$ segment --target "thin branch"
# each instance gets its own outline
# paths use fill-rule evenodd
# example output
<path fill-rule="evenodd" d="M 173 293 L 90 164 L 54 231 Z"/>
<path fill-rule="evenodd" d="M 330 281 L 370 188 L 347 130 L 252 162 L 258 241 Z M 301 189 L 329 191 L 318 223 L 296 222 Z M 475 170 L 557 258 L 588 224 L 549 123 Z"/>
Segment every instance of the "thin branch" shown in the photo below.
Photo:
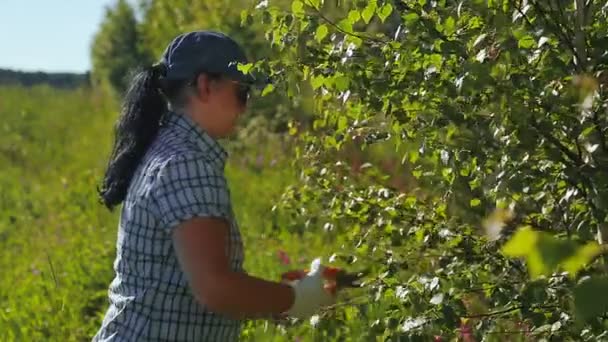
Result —
<path fill-rule="evenodd" d="M 335 23 L 322 14 L 320 10 L 307 1 L 305 1 L 306 5 L 314 9 L 318 16 L 324 20 L 327 23 L 335 28 L 339 31 L 346 35 L 352 36 L 363 40 L 375 42 L 376 43 L 386 44 L 389 42 L 383 40 L 372 37 L 371 37 L 364 35 L 360 35 L 353 32 L 349 32 L 345 30 L 340 27 Z"/>
<path fill-rule="evenodd" d="M 565 13 L 561 4 L 561 0 L 554 0 L 556 3 L 556 7 L 557 7 L 560 14 L 560 19 L 565 20 L 566 18 Z"/>
<path fill-rule="evenodd" d="M 519 306 L 512 307 L 504 309 L 483 314 L 482 314 L 463 316 L 463 318 L 485 318 L 490 317 L 497 316 L 510 313 L 525 308 L 525 306 L 521 305 Z M 554 309 L 560 307 L 557 305 L 548 305 L 546 306 L 535 306 L 532 308 L 537 309 Z"/>
<path fill-rule="evenodd" d="M 510 331 L 484 332 L 484 334 L 489 335 L 493 334 L 498 335 L 502 335 L 500 334 L 507 335 L 540 335 L 549 334 L 552 332 L 550 331 L 543 331 L 535 333 L 531 330 L 513 330 L 515 331 Z"/>
<path fill-rule="evenodd" d="M 487 290 L 492 289 L 498 287 L 503 287 L 507 285 L 515 286 L 516 285 L 528 284 L 529 280 L 527 278 L 519 281 L 505 281 L 506 279 L 497 280 L 495 284 L 493 284 L 476 288 L 468 288 L 462 289 L 464 293 L 473 293 Z M 563 275 L 556 274 L 546 277 L 547 282 L 552 279 L 556 279 L 563 278 Z M 553 286 L 547 285 L 546 289 L 553 288 Z"/>
<path fill-rule="evenodd" d="M 511 0 L 511 4 L 525 20 L 530 27 L 534 27 L 534 26 L 529 18 L 523 11 L 520 7 L 516 5 L 515 0 Z"/>
<path fill-rule="evenodd" d="M 578 180 L 582 183 L 580 184 L 572 177 L 566 175 L 565 179 L 567 183 L 579 190 L 584 197 L 591 210 L 594 217 L 602 217 L 601 213 L 589 195 L 588 189 L 592 189 L 593 187 L 581 172 L 581 168 L 585 166 L 581 158 L 580 158 L 573 152 L 565 146 L 557 139 L 550 134 L 541 129 L 534 119 L 531 121 L 531 125 L 539 135 L 544 137 L 570 159 L 574 164 L 569 163 L 567 159 L 562 156 L 561 162 L 570 167 L 575 172 L 581 176 Z M 543 109 L 549 112 L 550 108 L 543 104 L 541 104 Z"/>
<path fill-rule="evenodd" d="M 566 44 L 570 46 L 572 51 L 575 52 L 575 48 L 571 41 L 570 37 L 562 30 L 561 24 L 554 20 L 550 13 L 549 13 L 542 7 L 538 1 L 533 1 L 534 8 L 541 16 L 541 17 L 547 26 L 552 28 L 556 31 L 553 32 L 558 35 L 562 39 L 563 39 Z"/>
<path fill-rule="evenodd" d="M 603 126 L 602 128 L 598 113 L 601 108 L 600 106 L 600 109 L 596 110 L 593 112 L 592 121 L 595 126 L 596 130 L 596 137 L 599 141 L 599 142 L 602 152 L 608 152 L 607 142 L 606 141 L 606 137 L 603 131 L 604 131 Z"/>
<path fill-rule="evenodd" d="M 573 54 L 576 54 L 576 50 L 569 39 L 567 34 L 566 34 L 561 30 L 561 26 L 553 27 L 555 33 L 560 41 L 560 43 L 563 39 L 563 43 L 567 45 L 571 49 Z M 529 18 L 523 11 L 520 7 L 516 5 L 514 0 L 512 0 L 512 5 L 525 20 L 530 27 L 534 29 L 534 26 Z M 546 14 L 542 8 L 535 6 L 535 8 L 541 15 L 541 17 L 547 26 L 550 27 L 551 20 L 547 19 Z"/>
<path fill-rule="evenodd" d="M 524 306 L 515 306 L 517 307 L 513 307 L 505 309 L 487 313 L 483 314 L 471 315 L 463 316 L 463 318 L 480 318 L 491 317 L 500 315 L 510 313 L 514 311 L 520 310 L 524 308 Z"/>
<path fill-rule="evenodd" d="M 541 52 L 541 53 L 538 57 L 538 59 L 534 65 L 534 69 L 538 69 L 538 67 L 543 59 L 544 55 L 546 55 L 548 54 L 548 50 L 545 50 Z"/>
<path fill-rule="evenodd" d="M 433 34 L 437 35 L 441 40 L 445 42 L 449 42 L 450 41 L 448 37 L 441 32 L 436 29 L 437 28 L 431 27 L 427 27 L 428 29 L 433 31 Z M 418 17 L 423 18 L 423 13 L 414 11 L 412 7 L 410 7 L 402 1 L 401 6 L 403 6 L 403 9 L 410 11 L 418 15 Z"/>
<path fill-rule="evenodd" d="M 578 167 L 585 164 L 578 157 L 578 156 L 564 145 L 556 138 L 549 133 L 543 130 L 533 119 L 531 122 L 531 126 L 535 128 L 535 130 L 552 144 L 556 147 L 573 162 L 574 162 L 576 167 Z"/>
<path fill-rule="evenodd" d="M 581 161 L 583 157 L 582 151 L 579 140 L 577 137 L 575 140 L 575 144 L 577 148 L 578 157 Z"/>
<path fill-rule="evenodd" d="M 561 18 L 564 23 L 567 19 L 567 17 L 561 4 L 561 0 L 555 0 L 560 16 L 560 20 Z M 562 29 L 566 31 L 566 35 L 570 36 L 574 36 L 574 33 L 571 28 L 570 28 L 566 25 L 561 25 L 562 22 L 558 22 L 558 23 Z"/>
<path fill-rule="evenodd" d="M 554 25 L 551 17 L 542 7 L 538 2 L 534 1 L 533 4 L 536 11 L 539 12 L 541 18 L 544 22 L 546 26 L 552 29 L 554 34 L 556 34 L 561 43 L 565 44 L 572 52 L 576 56 L 578 56 L 576 49 L 571 40 L 566 33 L 564 33 L 560 25 Z M 577 68 L 582 69 L 579 64 L 575 64 Z"/>

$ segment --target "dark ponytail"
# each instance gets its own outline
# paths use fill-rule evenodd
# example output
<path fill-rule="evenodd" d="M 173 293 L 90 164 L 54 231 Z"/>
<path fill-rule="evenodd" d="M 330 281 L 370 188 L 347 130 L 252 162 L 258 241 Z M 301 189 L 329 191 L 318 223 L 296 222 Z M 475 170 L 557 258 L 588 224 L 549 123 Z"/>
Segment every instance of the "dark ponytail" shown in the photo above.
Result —
<path fill-rule="evenodd" d="M 142 158 L 150 144 L 158 133 L 160 122 L 168 108 L 168 104 L 161 92 L 161 78 L 166 74 L 166 69 L 162 63 L 146 68 L 134 76 L 129 88 L 126 93 L 121 110 L 121 114 L 115 126 L 115 136 L 114 145 L 103 180 L 102 187 L 97 189 L 100 196 L 100 201 L 110 210 L 125 199 L 129 185 L 139 162 Z"/>

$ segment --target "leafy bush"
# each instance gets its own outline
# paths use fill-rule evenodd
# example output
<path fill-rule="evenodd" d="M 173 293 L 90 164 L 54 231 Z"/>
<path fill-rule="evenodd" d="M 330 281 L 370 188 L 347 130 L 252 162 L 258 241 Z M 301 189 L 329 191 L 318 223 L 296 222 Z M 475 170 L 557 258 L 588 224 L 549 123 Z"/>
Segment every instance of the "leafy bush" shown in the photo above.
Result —
<path fill-rule="evenodd" d="M 283 82 L 274 87 L 291 96 L 294 102 L 308 102 L 316 116 L 309 128 L 293 122 L 290 129 L 301 141 L 294 167 L 302 172 L 297 183 L 285 192 L 280 209 L 293 215 L 292 231 L 324 231 L 336 241 L 335 262 L 353 268 L 368 268 L 373 271 L 362 291 L 351 293 L 353 303 L 321 316 L 315 334 L 336 339 L 357 336 L 362 339 L 419 340 L 460 338 L 464 340 L 535 340 L 551 338 L 597 340 L 606 337 L 605 268 L 602 255 L 606 231 L 607 174 L 606 59 L 604 50 L 607 8 L 598 3 L 525 1 L 343 1 L 344 9 L 325 10 L 331 4 L 317 0 L 294 0 L 288 12 L 266 2 L 241 16 L 268 24 L 269 42 L 281 51 L 279 57 L 244 68 L 265 70 Z M 364 163 L 354 174 L 343 153 L 355 143 L 367 150 L 378 145 L 387 157 L 402 161 L 404 171 L 413 181 L 402 190 L 390 185 L 379 164 Z"/>

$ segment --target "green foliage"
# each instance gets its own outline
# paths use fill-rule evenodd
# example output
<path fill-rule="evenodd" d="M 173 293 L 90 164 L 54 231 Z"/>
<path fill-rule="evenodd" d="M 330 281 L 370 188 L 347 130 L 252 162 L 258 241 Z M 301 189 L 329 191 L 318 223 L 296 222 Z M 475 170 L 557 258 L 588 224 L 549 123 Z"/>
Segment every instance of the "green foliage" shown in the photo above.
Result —
<path fill-rule="evenodd" d="M 106 303 L 107 283 L 112 271 L 111 266 L 115 232 L 116 218 L 102 210 L 96 199 L 95 186 L 104 163 L 98 156 L 107 153 L 109 143 L 100 143 L 99 132 L 111 130 L 111 103 L 90 90 L 58 90 L 46 86 L 30 88 L 3 87 L 0 114 L 3 119 L 3 133 L 0 137 L 0 235 L 0 328 L 0 341 L 75 340 L 88 339 L 98 323 L 100 308 Z"/>
<path fill-rule="evenodd" d="M 91 48 L 92 70 L 93 82 L 118 95 L 122 95 L 127 88 L 130 76 L 136 67 L 147 65 L 151 63 L 151 59 L 140 43 L 141 35 L 139 31 L 134 9 L 129 4 L 126 0 L 118 0 L 113 7 L 106 7 L 105 17 L 95 37 Z"/>
<path fill-rule="evenodd" d="M 272 75 L 284 75 L 279 86 L 294 102 L 307 103 L 314 117 L 309 127 L 293 121 L 290 132 L 299 138 L 294 167 L 301 172 L 298 182 L 288 188 L 276 210 L 292 214 L 292 232 L 317 231 L 335 240 L 334 262 L 347 267 L 373 270 L 363 289 L 342 294 L 344 302 L 353 303 L 324 314 L 314 328 L 301 325 L 302 331 L 286 330 L 286 340 L 300 334 L 338 340 L 357 336 L 362 340 L 428 340 L 439 334 L 447 339 L 469 335 L 487 340 L 537 340 L 545 338 L 598 340 L 605 337 L 604 307 L 589 312 L 577 284 L 581 278 L 601 279 L 605 272 L 601 255 L 606 232 L 608 143 L 604 133 L 608 127 L 605 106 L 606 62 L 600 42 L 607 31 L 605 10 L 593 5 L 576 8 L 573 3 L 530 2 L 525 8 L 519 2 L 497 1 L 450 2 L 442 1 L 343 1 L 338 9 L 327 2 L 293 1 L 287 10 L 269 5 L 247 13 L 257 20 L 270 23 L 265 36 L 280 53 L 262 66 Z M 602 280 L 585 286 L 607 290 Z M 400 175 L 388 173 L 395 168 Z"/>
<path fill-rule="evenodd" d="M 605 295 L 605 291 L 608 286 L 608 278 L 604 277 L 595 277 L 583 280 L 574 290 L 575 308 L 577 316 L 582 320 L 590 320 L 608 311 L 608 301 Z"/>
<path fill-rule="evenodd" d="M 530 274 L 534 279 L 540 276 L 548 276 L 553 273 L 560 267 L 573 276 L 574 276 L 584 267 L 592 261 L 601 251 L 600 246 L 594 241 L 579 247 L 571 240 L 559 239 L 548 233 L 535 231 L 528 227 L 524 227 L 519 229 L 503 247 L 502 250 L 505 255 L 511 257 L 525 257 L 527 261 Z"/>

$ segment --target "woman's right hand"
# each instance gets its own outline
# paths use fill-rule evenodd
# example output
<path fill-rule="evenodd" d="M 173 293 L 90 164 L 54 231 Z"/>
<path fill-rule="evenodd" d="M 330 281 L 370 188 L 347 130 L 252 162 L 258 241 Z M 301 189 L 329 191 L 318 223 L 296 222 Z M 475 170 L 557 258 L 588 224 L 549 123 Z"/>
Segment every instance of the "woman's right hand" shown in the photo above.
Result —
<path fill-rule="evenodd" d="M 311 264 L 310 272 L 300 271 L 293 271 L 283 274 L 283 281 L 291 285 L 294 290 L 294 302 L 290 309 L 285 312 L 288 316 L 304 319 L 308 318 L 315 314 L 321 309 L 334 304 L 336 300 L 335 287 L 328 287 L 324 276 L 325 266 L 322 265 L 320 259 L 315 259 Z"/>

